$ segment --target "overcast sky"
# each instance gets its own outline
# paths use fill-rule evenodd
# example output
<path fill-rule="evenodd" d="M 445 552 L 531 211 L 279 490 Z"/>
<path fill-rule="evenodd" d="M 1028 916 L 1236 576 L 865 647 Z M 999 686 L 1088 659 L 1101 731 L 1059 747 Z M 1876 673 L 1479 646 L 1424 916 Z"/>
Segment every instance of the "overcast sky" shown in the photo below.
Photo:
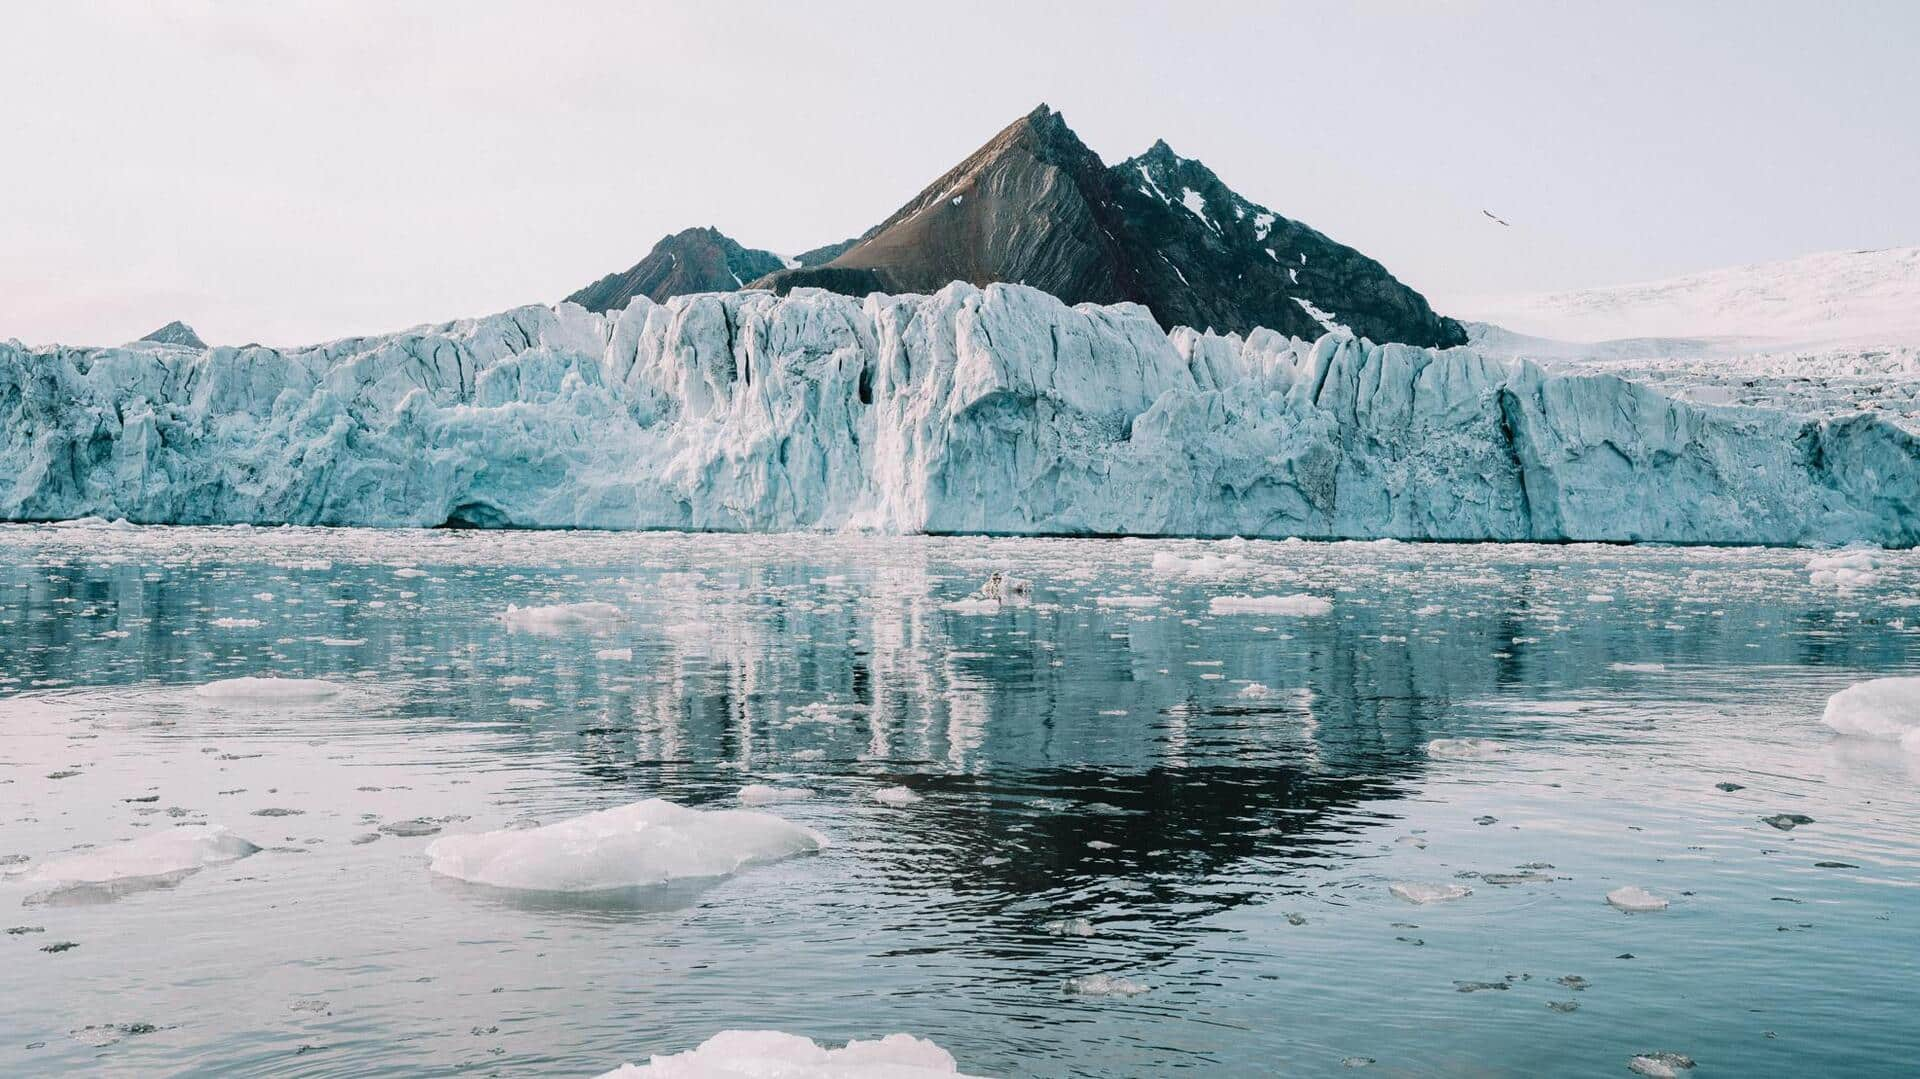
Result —
<path fill-rule="evenodd" d="M 663 233 L 711 223 L 746 244 L 789 253 L 863 231 L 1035 103 L 1047 101 L 1109 162 L 1164 139 L 1246 196 L 1373 255 L 1442 308 L 1458 297 L 1615 283 L 1824 250 L 1920 244 L 1920 3 L 1598 3 L 872 3 L 382 3 L 106 3 L 8 5 L 0 16 L 0 338 L 114 344 L 181 317 L 217 343 L 301 343 L 547 302 L 640 258 Z"/>

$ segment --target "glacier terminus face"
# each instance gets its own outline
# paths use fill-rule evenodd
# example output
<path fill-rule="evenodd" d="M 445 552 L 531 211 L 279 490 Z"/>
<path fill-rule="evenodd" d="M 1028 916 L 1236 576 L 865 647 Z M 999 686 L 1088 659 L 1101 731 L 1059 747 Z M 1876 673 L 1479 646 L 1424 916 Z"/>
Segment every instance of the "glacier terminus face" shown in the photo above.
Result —
<path fill-rule="evenodd" d="M 1608 375 L 1551 374 L 1525 361 L 1368 342 L 1337 331 L 1310 343 L 1258 329 L 1245 338 L 1160 329 L 1138 305 L 1069 307 L 1034 288 L 954 284 L 933 295 L 847 297 L 810 289 L 694 294 L 602 315 L 568 303 L 292 350 L 142 344 L 102 349 L 0 347 L 0 519 L 49 520 L 95 516 L 143 522 L 569 528 L 1609 541 L 1912 546 L 1920 536 L 1920 449 L 1912 435 L 1869 415 L 1829 418 L 1683 402 Z"/>

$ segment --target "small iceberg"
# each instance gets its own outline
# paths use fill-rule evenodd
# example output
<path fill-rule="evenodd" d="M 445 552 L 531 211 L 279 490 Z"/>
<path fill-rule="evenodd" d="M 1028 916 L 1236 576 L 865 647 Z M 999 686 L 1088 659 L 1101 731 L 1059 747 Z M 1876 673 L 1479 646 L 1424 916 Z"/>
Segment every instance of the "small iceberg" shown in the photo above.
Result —
<path fill-rule="evenodd" d="M 1625 886 L 1609 892 L 1606 896 L 1607 904 L 1617 909 L 1632 913 L 1654 912 L 1664 910 L 1669 906 L 1669 900 L 1657 896 L 1637 886 Z"/>
<path fill-rule="evenodd" d="M 1860 682 L 1836 693 L 1827 702 L 1822 721 L 1838 733 L 1895 742 L 1910 752 L 1920 753 L 1920 677 L 1889 677 Z"/>
<path fill-rule="evenodd" d="M 826 1048 L 807 1038 L 778 1031 L 727 1030 L 712 1037 L 694 1049 L 679 1053 L 653 1056 L 646 1065 L 627 1064 L 603 1075 L 599 1079 L 936 1079 L 974 1079 L 959 1072 L 954 1056 L 933 1042 L 902 1033 L 874 1040 L 852 1040 L 839 1049 Z"/>
<path fill-rule="evenodd" d="M 28 903 L 107 901 L 134 892 L 170 886 L 203 867 L 239 860 L 258 852 L 262 848 L 222 827 L 180 827 L 169 829 L 104 848 L 85 851 L 43 863 L 20 878 L 29 886 L 43 886 L 43 890 L 29 897 Z"/>
<path fill-rule="evenodd" d="M 497 888 L 556 893 L 586 893 L 641 888 L 679 880 L 720 878 L 745 868 L 823 849 L 828 841 L 819 832 L 768 814 L 747 810 L 699 810 L 660 799 L 651 799 L 544 826 L 441 837 L 426 848 L 432 873 Z"/>
<path fill-rule="evenodd" d="M 893 786 L 872 792 L 871 797 L 882 804 L 893 807 L 903 807 L 921 801 L 921 797 L 910 789 L 904 786 Z"/>
<path fill-rule="evenodd" d="M 814 798 L 816 793 L 813 789 L 799 787 L 787 788 L 761 784 L 751 784 L 742 787 L 737 794 L 738 801 L 744 805 L 763 805 L 806 800 Z"/>
<path fill-rule="evenodd" d="M 590 601 L 555 605 L 522 607 L 512 604 L 498 618 L 513 630 L 540 633 L 558 633 L 574 630 L 601 627 L 626 620 L 625 613 L 617 606 L 606 602 Z"/>
<path fill-rule="evenodd" d="M 193 692 L 199 697 L 217 701 L 243 703 L 292 703 L 324 700 L 340 694 L 345 689 L 340 684 L 320 679 L 257 677 L 250 676 L 214 681 L 196 687 Z"/>
<path fill-rule="evenodd" d="M 1214 615 L 1235 614 L 1264 614 L 1300 617 L 1322 616 L 1332 612 L 1332 603 L 1328 599 L 1303 593 L 1298 594 L 1257 596 L 1233 595 L 1214 597 L 1209 604 L 1209 611 Z"/>
<path fill-rule="evenodd" d="M 1405 902 L 1421 905 L 1460 899 L 1472 894 L 1472 889 L 1463 885 L 1411 882 L 1394 882 L 1389 885 L 1389 893 Z"/>

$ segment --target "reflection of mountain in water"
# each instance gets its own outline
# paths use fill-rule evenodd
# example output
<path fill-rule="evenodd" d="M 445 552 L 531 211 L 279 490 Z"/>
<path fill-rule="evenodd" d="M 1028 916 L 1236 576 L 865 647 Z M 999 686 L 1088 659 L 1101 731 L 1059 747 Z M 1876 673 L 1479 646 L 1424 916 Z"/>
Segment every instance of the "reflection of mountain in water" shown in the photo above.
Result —
<path fill-rule="evenodd" d="M 1095 913 L 1104 902 L 1198 910 L 1271 894 L 1288 869 L 1334 856 L 1424 774 L 1428 739 L 1462 732 L 1463 715 L 1514 685 L 1575 698 L 1617 690 L 1614 661 L 1669 660 L 1736 670 L 1756 663 L 1870 661 L 1876 628 L 1833 618 L 1830 605 L 1742 590 L 1732 566 L 1709 578 L 1641 553 L 1640 607 L 1583 606 L 1587 585 L 1568 584 L 1546 560 L 1490 566 L 1440 548 L 1346 555 L 1333 617 L 1207 617 L 1206 597 L 1221 584 L 1101 579 L 1135 551 L 1093 544 L 1027 544 L 994 561 L 1038 582 L 1033 604 L 982 617 L 943 609 L 987 575 L 965 542 L 899 542 L 850 571 L 797 540 L 788 558 L 728 555 L 705 537 L 665 548 L 669 561 L 612 567 L 436 566 L 439 584 L 399 578 L 386 565 L 17 565 L 0 572 L 9 606 L 0 612 L 0 668 L 38 682 L 179 684 L 265 671 L 312 676 L 374 672 L 374 684 L 405 686 L 402 713 L 428 755 L 440 730 L 488 731 L 505 767 L 554 761 L 625 796 L 721 799 L 752 777 L 788 775 L 854 801 L 879 784 L 901 782 L 937 797 L 889 817 L 872 872 L 909 892 L 939 880 L 964 902 L 1035 896 L 1061 911 Z M 514 635 L 492 616 L 529 598 L 609 599 L 632 613 L 609 637 Z M 1171 609 L 1098 608 L 1095 595 L 1151 588 Z M 213 629 L 215 616 L 252 611 L 263 624 Z M 1552 723 L 1530 723 L 1505 737 L 1556 738 Z M 1687 594 L 1710 595 L 1719 615 L 1680 601 Z M 1266 697 L 1241 696 L 1246 679 L 1271 687 Z M 632 660 L 597 656 L 608 645 L 632 649 Z M 549 706 L 525 711 L 508 702 L 524 696 Z"/>

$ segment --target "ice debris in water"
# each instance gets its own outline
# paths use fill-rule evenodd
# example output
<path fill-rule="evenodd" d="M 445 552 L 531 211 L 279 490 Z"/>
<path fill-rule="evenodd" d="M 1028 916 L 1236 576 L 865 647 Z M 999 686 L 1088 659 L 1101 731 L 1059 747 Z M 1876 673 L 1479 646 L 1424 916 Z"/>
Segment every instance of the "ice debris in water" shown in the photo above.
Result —
<path fill-rule="evenodd" d="M 1273 690 L 1264 683 L 1251 682 L 1241 688 L 1239 695 L 1242 699 L 1259 700 L 1267 699 L 1275 695 Z"/>
<path fill-rule="evenodd" d="M 627 1064 L 603 1075 L 599 1079 L 935 1079 L 965 1079 L 952 1055 L 935 1043 L 905 1034 L 893 1034 L 877 1040 L 852 1040 L 839 1049 L 826 1048 L 805 1037 L 774 1031 L 727 1030 L 713 1036 L 692 1051 L 654 1056 L 644 1065 Z"/>
<path fill-rule="evenodd" d="M 1091 996 L 1133 996 L 1149 991 L 1150 986 L 1142 982 L 1124 977 L 1101 973 L 1068 978 L 1062 984 L 1063 991 L 1072 995 Z"/>
<path fill-rule="evenodd" d="M 961 614 L 990 615 L 999 614 L 1002 605 L 999 599 L 977 596 L 970 596 L 942 604 L 943 609 Z"/>
<path fill-rule="evenodd" d="M 762 784 L 751 784 L 742 787 L 736 797 L 742 805 L 762 805 L 805 800 L 813 798 L 816 792 L 807 788 L 785 788 Z"/>
<path fill-rule="evenodd" d="M 985 598 L 1000 600 L 1008 600 L 1030 596 L 1032 589 L 1031 581 L 996 570 L 980 590 L 980 595 Z"/>
<path fill-rule="evenodd" d="M 771 815 L 747 810 L 703 810 L 684 807 L 662 799 L 651 799 L 539 827 L 447 836 L 435 840 L 426 850 L 432 872 L 469 882 L 502 888 L 552 892 L 593 892 L 644 887 L 676 880 L 723 877 L 746 867 L 821 849 L 828 841 L 816 831 Z"/>
<path fill-rule="evenodd" d="M 1617 909 L 1628 912 L 1653 912 L 1667 909 L 1670 903 L 1667 899 L 1659 897 L 1637 886 L 1625 886 L 1606 893 L 1606 902 Z"/>
<path fill-rule="evenodd" d="M 1301 594 L 1256 596 L 1236 595 L 1214 597 L 1209 604 L 1210 612 L 1216 615 L 1229 614 L 1266 614 L 1303 617 L 1320 616 L 1331 612 L 1333 603 L 1325 598 L 1302 593 Z"/>
<path fill-rule="evenodd" d="M 1133 608 L 1144 608 L 1157 606 L 1162 602 L 1159 596 L 1148 595 L 1124 594 L 1122 595 L 1104 595 L 1095 597 L 1096 606 L 1104 607 Z"/>
<path fill-rule="evenodd" d="M 1850 548 L 1842 551 L 1815 555 L 1807 562 L 1811 583 L 1849 589 L 1870 586 L 1878 581 L 1879 552 L 1866 548 Z"/>
<path fill-rule="evenodd" d="M 202 698 L 221 701 L 262 703 L 315 701 L 331 698 L 343 691 L 343 686 L 327 680 L 271 677 L 241 677 L 210 682 L 196 687 L 193 693 Z"/>
<path fill-rule="evenodd" d="M 1426 904 L 1459 899 L 1473 894 L 1471 888 L 1462 885 L 1412 882 L 1394 882 L 1389 885 L 1389 893 L 1404 901 L 1415 904 Z"/>
<path fill-rule="evenodd" d="M 1894 742 L 1909 752 L 1920 753 L 1920 677 L 1890 677 L 1859 682 L 1831 696 L 1824 710 L 1823 723 L 1840 733 Z"/>
<path fill-rule="evenodd" d="M 626 614 L 618 607 L 606 602 L 589 601 L 555 605 L 522 607 L 512 604 L 498 617 L 512 629 L 540 633 L 556 633 L 571 630 L 600 627 L 624 620 Z"/>
<path fill-rule="evenodd" d="M 920 796 L 905 786 L 892 786 L 872 792 L 871 797 L 876 801 L 889 806 L 900 807 L 912 804 L 921 800 Z"/>
<path fill-rule="evenodd" d="M 1255 567 L 1254 563 L 1242 555 L 1230 554 L 1223 556 L 1204 555 L 1190 559 L 1168 552 L 1158 552 L 1151 561 L 1154 573 L 1165 576 L 1210 577 L 1233 575 L 1252 571 Z"/>
<path fill-rule="evenodd" d="M 42 898 L 73 890 L 119 885 L 127 882 L 177 878 L 209 865 L 233 861 L 256 853 L 262 848 L 222 827 L 176 827 L 103 848 L 82 852 L 42 863 L 20 878 L 28 885 L 48 887 Z"/>
<path fill-rule="evenodd" d="M 1635 1056 L 1630 1059 L 1628 1066 L 1634 1073 L 1654 1079 L 1675 1079 L 1680 1073 L 1694 1068 L 1695 1062 L 1686 1055 L 1664 1051 L 1659 1051 Z"/>
<path fill-rule="evenodd" d="M 1047 921 L 1042 928 L 1051 935 L 1065 937 L 1078 937 L 1089 938 L 1096 935 L 1096 928 L 1089 919 L 1081 917 Z"/>
<path fill-rule="evenodd" d="M 1439 738 L 1428 742 L 1427 751 L 1429 757 L 1464 760 L 1487 759 L 1507 752 L 1507 746 L 1498 740 L 1483 738 Z"/>

